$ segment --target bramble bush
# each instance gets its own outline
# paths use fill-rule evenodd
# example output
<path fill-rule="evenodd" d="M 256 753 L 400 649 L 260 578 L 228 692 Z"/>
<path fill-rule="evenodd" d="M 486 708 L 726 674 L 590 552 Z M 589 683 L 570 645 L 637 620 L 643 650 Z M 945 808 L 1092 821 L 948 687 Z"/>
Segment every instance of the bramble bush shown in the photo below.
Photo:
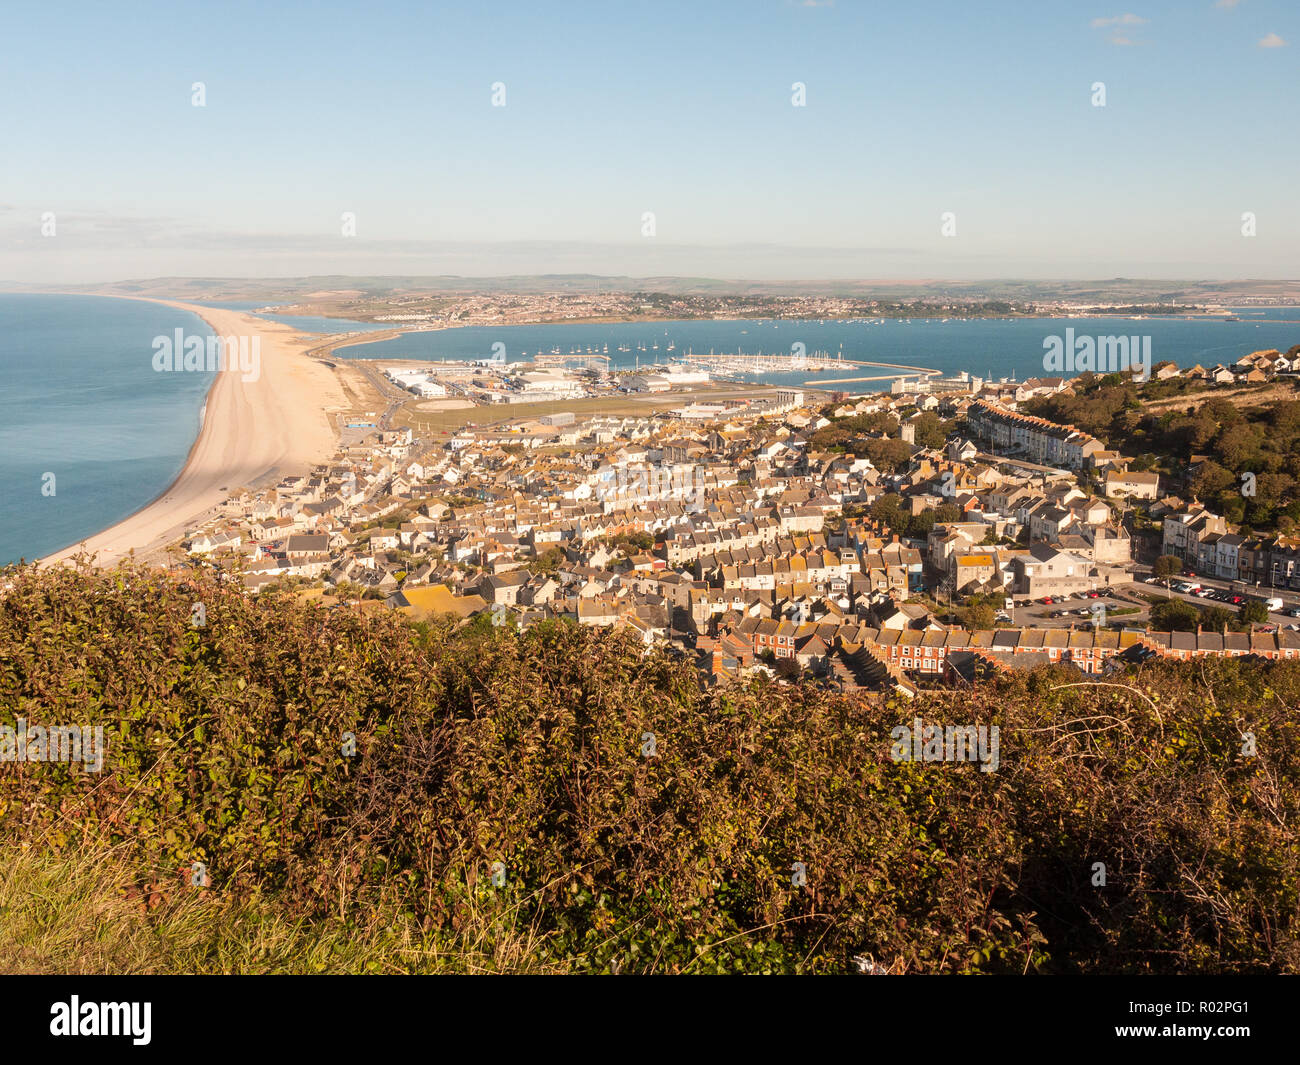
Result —
<path fill-rule="evenodd" d="M 1015 673 L 972 690 L 926 692 L 914 699 L 760 681 L 702 690 L 692 664 L 627 635 L 552 621 L 524 632 L 330 608 L 269 592 L 253 598 L 209 573 L 182 579 L 126 565 L 112 571 L 10 569 L 0 603 L 0 723 L 105 725 L 109 749 L 102 774 L 58 764 L 0 762 L 0 839 L 69 857 L 109 846 L 129 855 L 136 878 L 119 889 L 149 901 L 201 892 L 298 920 L 410 926 L 455 969 L 455 946 L 529 929 L 529 966 L 554 972 L 847 972 L 863 954 L 899 973 L 1298 972 L 1297 665 L 1241 660 L 1154 664 L 1096 685 L 1064 667 Z M 1001 766 L 892 762 L 889 731 L 919 715 L 928 723 L 999 725 Z M 205 864 L 211 886 L 191 884 L 192 862 Z M 1105 863 L 1106 885 L 1095 884 L 1094 863 Z M 1254 735 L 1255 754 L 1243 754 L 1243 732 Z"/>

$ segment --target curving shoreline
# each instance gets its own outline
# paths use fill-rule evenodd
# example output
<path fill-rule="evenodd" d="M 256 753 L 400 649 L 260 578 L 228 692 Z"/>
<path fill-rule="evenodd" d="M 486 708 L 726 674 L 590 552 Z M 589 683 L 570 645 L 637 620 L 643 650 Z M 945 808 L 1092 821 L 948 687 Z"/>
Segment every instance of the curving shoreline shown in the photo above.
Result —
<path fill-rule="evenodd" d="M 42 564 L 65 561 L 87 551 L 96 565 L 110 565 L 130 553 L 148 554 L 159 550 L 214 513 L 222 502 L 241 487 L 305 470 L 330 458 L 336 448 L 337 434 L 326 408 L 344 406 L 343 390 L 333 368 L 304 354 L 317 340 L 286 326 L 241 312 L 146 297 L 113 297 L 161 304 L 198 315 L 219 336 L 259 337 L 260 373 L 256 380 L 244 381 L 238 371 L 218 371 L 203 403 L 198 434 L 177 477 L 153 500 L 113 526 L 38 560 Z"/>

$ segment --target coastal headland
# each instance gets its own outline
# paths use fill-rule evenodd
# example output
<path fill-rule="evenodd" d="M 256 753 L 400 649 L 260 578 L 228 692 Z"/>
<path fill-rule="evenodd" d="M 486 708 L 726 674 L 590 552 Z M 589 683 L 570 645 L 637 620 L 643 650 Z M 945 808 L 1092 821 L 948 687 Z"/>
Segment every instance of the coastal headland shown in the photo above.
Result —
<path fill-rule="evenodd" d="M 86 551 L 97 565 L 110 565 L 130 553 L 147 554 L 166 546 L 208 515 L 239 487 L 276 479 L 290 472 L 302 472 L 333 455 L 338 434 L 328 411 L 347 406 L 343 388 L 334 367 L 305 354 L 319 340 L 282 324 L 237 311 L 162 299 L 148 299 L 201 317 L 218 336 L 259 338 L 260 360 L 257 376 L 229 370 L 218 371 L 208 393 L 201 429 L 178 476 L 157 498 L 117 524 L 42 559 L 42 563 L 62 562 Z M 141 345 L 141 358 L 152 356 L 148 343 Z"/>

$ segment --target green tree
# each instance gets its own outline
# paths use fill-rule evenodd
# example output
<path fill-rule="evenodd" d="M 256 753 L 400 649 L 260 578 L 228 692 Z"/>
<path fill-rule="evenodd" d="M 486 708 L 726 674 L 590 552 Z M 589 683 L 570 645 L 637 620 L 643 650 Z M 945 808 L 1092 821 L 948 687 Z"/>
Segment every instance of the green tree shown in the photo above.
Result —
<path fill-rule="evenodd" d="M 1176 556 L 1170 555 L 1161 555 L 1155 561 L 1153 568 L 1153 575 L 1157 577 L 1177 576 L 1183 572 L 1183 561 Z"/>
<path fill-rule="evenodd" d="M 792 657 L 781 657 L 776 659 L 775 670 L 776 674 L 783 679 L 792 680 L 798 678 L 802 671 L 801 667 L 796 659 Z"/>
<path fill-rule="evenodd" d="M 924 447 L 937 449 L 942 448 L 948 437 L 948 426 L 933 412 L 927 411 L 916 417 L 913 422 L 916 432 L 916 443 Z"/>
<path fill-rule="evenodd" d="M 1260 624 L 1267 623 L 1269 619 L 1268 610 L 1262 602 L 1252 600 L 1241 604 L 1239 611 L 1239 617 L 1242 622 L 1250 624 Z"/>
<path fill-rule="evenodd" d="M 1200 620 L 1200 612 L 1190 603 L 1176 599 L 1168 599 L 1154 605 L 1150 612 L 1150 620 L 1151 628 L 1156 631 L 1194 631 Z"/>
<path fill-rule="evenodd" d="M 535 558 L 529 561 L 526 568 L 532 573 L 550 575 L 554 574 L 565 560 L 566 556 L 561 548 L 551 547 Z"/>
<path fill-rule="evenodd" d="M 1236 627 L 1236 618 L 1232 611 L 1220 606 L 1214 606 L 1203 609 L 1201 616 L 1201 624 L 1204 629 L 1216 632 L 1222 632 L 1225 628 L 1232 629 Z"/>
<path fill-rule="evenodd" d="M 871 506 L 871 515 L 874 520 L 884 523 L 892 528 L 897 526 L 901 523 L 902 513 L 901 506 L 903 501 L 899 495 L 892 493 L 888 493 L 875 500 Z"/>
<path fill-rule="evenodd" d="M 863 450 L 874 466 L 885 473 L 892 473 L 907 462 L 911 456 L 911 446 L 899 439 L 885 439 L 873 438 L 866 441 Z"/>

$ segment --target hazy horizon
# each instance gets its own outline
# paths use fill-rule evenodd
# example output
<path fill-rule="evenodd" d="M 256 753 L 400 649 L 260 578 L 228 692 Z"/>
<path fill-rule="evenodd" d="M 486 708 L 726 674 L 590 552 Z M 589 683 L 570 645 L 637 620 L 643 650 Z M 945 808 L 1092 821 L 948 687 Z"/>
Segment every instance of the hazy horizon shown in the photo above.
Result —
<path fill-rule="evenodd" d="M 376 296 L 401 293 L 464 294 L 499 292 L 521 294 L 613 294 L 649 291 L 686 296 L 849 298 L 890 301 L 997 300 L 1040 303 L 1229 303 L 1239 299 L 1251 303 L 1272 299 L 1286 305 L 1300 300 L 1300 279 L 1109 276 L 1105 277 L 994 277 L 975 279 L 932 277 L 730 277 L 685 273 L 636 275 L 555 272 L 462 274 L 356 273 L 163 275 L 154 277 L 119 277 L 102 281 L 57 283 L 0 278 L 0 292 L 17 293 L 128 295 L 198 301 L 236 299 L 300 302 L 316 295 L 339 295 L 353 290 Z"/>

